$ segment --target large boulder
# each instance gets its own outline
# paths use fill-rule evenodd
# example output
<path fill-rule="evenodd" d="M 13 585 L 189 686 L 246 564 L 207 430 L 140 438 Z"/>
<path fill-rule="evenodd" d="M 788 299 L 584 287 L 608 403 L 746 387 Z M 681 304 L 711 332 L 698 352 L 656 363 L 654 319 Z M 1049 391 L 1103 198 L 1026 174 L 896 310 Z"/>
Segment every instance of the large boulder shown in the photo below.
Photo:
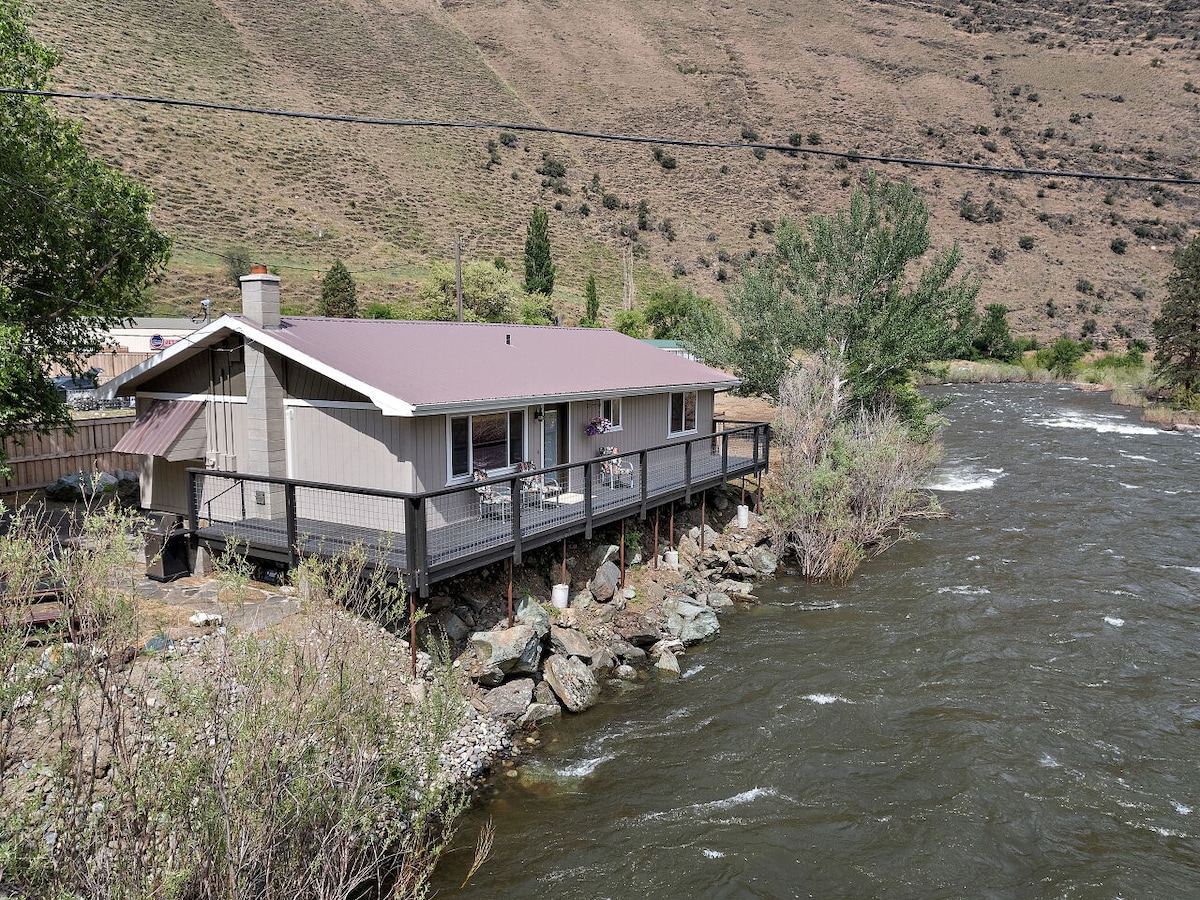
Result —
<path fill-rule="evenodd" d="M 471 635 L 471 640 L 483 668 L 496 668 L 508 675 L 531 675 L 537 672 L 541 654 L 540 638 L 532 625 L 518 624 L 513 627 L 484 632 L 476 632 Z"/>
<path fill-rule="evenodd" d="M 484 698 L 484 702 L 490 714 L 498 717 L 516 719 L 522 716 L 530 706 L 534 688 L 534 681 L 528 677 L 507 682 L 489 691 Z"/>
<path fill-rule="evenodd" d="M 550 647 L 556 652 L 563 655 L 579 657 L 586 662 L 591 660 L 593 651 L 588 639 L 581 633 L 571 629 L 554 626 L 550 626 Z"/>
<path fill-rule="evenodd" d="M 517 623 L 527 625 L 534 629 L 539 638 L 544 638 L 550 631 L 550 621 L 548 613 L 534 598 L 526 595 L 516 606 L 514 610 L 514 618 Z"/>
<path fill-rule="evenodd" d="M 615 618 L 613 622 L 614 628 L 619 637 L 626 642 L 636 647 L 646 648 L 652 645 L 659 640 L 660 636 L 656 627 L 651 624 L 646 618 L 636 613 L 626 611 Z"/>
<path fill-rule="evenodd" d="M 430 636 L 443 636 L 452 644 L 457 644 L 465 640 L 470 633 L 470 628 L 459 616 L 449 609 L 443 609 L 435 614 L 420 622 L 418 626 L 418 636 L 422 643 Z"/>
<path fill-rule="evenodd" d="M 677 658 L 674 653 L 668 651 L 662 653 L 655 662 L 655 670 L 660 676 L 671 677 L 678 677 L 680 674 L 680 669 Z"/>
<path fill-rule="evenodd" d="M 614 596 L 620 581 L 620 571 L 617 565 L 608 560 L 597 568 L 593 578 L 587 587 L 596 600 L 603 602 L 610 600 Z"/>
<path fill-rule="evenodd" d="M 714 611 L 681 598 L 671 598 L 664 602 L 662 609 L 664 630 L 670 635 L 677 637 L 685 644 L 693 644 L 713 639 L 720 631 L 720 626 Z"/>
<path fill-rule="evenodd" d="M 598 567 L 609 561 L 618 557 L 620 549 L 618 545 L 609 544 L 596 547 L 591 554 L 592 564 Z"/>
<path fill-rule="evenodd" d="M 594 675 L 587 665 L 577 658 L 558 655 L 552 655 L 545 661 L 544 672 L 545 679 L 566 708 L 573 712 L 580 712 L 594 705 L 598 698 L 600 687 Z"/>
<path fill-rule="evenodd" d="M 562 707 L 556 702 L 549 704 L 535 703 L 531 704 L 523 715 L 517 720 L 517 724 L 522 727 L 531 725 L 535 726 L 547 720 L 562 717 Z"/>

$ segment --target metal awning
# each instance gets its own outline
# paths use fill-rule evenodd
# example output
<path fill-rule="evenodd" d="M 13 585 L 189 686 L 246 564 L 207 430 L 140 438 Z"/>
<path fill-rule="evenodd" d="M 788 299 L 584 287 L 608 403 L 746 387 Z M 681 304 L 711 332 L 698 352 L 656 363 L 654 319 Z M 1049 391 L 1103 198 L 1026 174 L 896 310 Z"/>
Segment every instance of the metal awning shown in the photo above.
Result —
<path fill-rule="evenodd" d="M 150 455 L 173 459 L 178 455 L 172 452 L 188 430 L 205 403 L 195 400 L 154 400 L 146 411 L 140 415 L 132 428 L 121 437 L 114 448 L 114 452 Z M 198 458 L 191 446 L 195 441 L 188 440 L 189 448 L 177 459 L 193 459 Z M 203 434 L 203 419 L 196 422 Z"/>

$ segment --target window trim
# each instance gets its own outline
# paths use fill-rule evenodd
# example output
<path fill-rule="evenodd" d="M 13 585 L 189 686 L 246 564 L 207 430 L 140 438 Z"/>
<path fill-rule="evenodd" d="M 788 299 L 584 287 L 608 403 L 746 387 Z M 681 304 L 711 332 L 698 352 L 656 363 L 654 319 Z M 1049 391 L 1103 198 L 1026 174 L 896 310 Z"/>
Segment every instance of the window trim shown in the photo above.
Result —
<path fill-rule="evenodd" d="M 667 433 L 669 437 L 683 436 L 698 433 L 699 413 L 699 390 L 675 391 L 669 393 L 666 412 L 667 422 Z M 672 430 L 672 418 L 673 398 L 678 395 L 684 398 L 683 402 L 684 406 L 682 421 L 683 429 L 678 431 Z M 686 394 L 692 394 L 694 398 L 693 405 L 693 423 L 690 429 L 686 427 Z"/>
<path fill-rule="evenodd" d="M 613 397 L 599 400 L 599 415 L 607 419 L 612 423 L 607 432 L 623 431 L 623 397 Z M 607 404 L 609 408 L 609 415 L 605 416 L 605 407 Z M 615 419 L 613 414 L 615 411 Z"/>
<path fill-rule="evenodd" d="M 445 415 L 445 436 L 446 486 L 470 483 L 476 466 L 474 456 L 474 420 L 476 416 L 487 416 L 503 414 L 506 420 L 506 449 L 511 453 L 512 431 L 512 417 L 515 412 L 521 414 L 521 425 L 520 442 L 522 458 L 503 467 L 499 467 L 489 470 L 489 476 L 513 473 L 528 454 L 529 446 L 529 417 L 526 407 L 515 407 L 507 409 L 457 415 Z M 468 431 L 467 457 L 468 471 L 462 475 L 455 475 L 454 470 L 453 421 L 466 418 Z"/>

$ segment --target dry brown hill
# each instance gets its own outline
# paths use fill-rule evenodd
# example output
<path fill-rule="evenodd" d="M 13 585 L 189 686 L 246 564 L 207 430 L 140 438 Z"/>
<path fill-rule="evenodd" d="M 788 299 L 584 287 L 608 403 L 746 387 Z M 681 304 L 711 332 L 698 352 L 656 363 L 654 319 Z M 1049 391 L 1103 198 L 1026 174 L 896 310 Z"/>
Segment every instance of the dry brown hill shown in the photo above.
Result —
<path fill-rule="evenodd" d="M 35 0 L 37 32 L 64 54 L 60 86 L 377 116 L 546 124 L 581 130 L 784 143 L 797 134 L 804 147 L 1054 169 L 1195 176 L 1200 121 L 1200 14 L 1194 3 L 956 0 L 712 2 L 708 0 L 446 0 L 441 4 L 413 0 L 113 0 L 102 7 L 79 0 Z M 552 206 L 552 238 L 560 270 L 560 306 L 570 310 L 588 270 L 597 272 L 607 310 L 619 304 L 622 247 L 635 244 L 639 291 L 675 274 L 715 297 L 745 254 L 770 245 L 762 222 L 833 209 L 844 201 L 864 166 L 816 156 L 663 147 L 677 165 L 666 169 L 650 147 L 519 133 L 508 147 L 497 130 L 395 129 L 313 123 L 182 109 L 63 101 L 63 111 L 86 120 L 86 137 L 100 152 L 155 188 L 162 222 L 180 238 L 176 259 L 158 294 L 162 303 L 234 302 L 221 261 L 207 253 L 241 245 L 283 269 L 287 299 L 308 302 L 316 294 L 315 273 L 337 255 L 356 271 L 369 298 L 408 297 L 431 259 L 450 257 L 454 233 L 466 234 L 468 254 L 519 263 L 525 223 L 535 202 Z M 1147 335 L 1174 249 L 1200 226 L 1200 191 L 1030 176 L 1018 178 L 892 166 L 884 171 L 911 178 L 930 196 L 936 244 L 959 240 L 986 281 L 981 301 L 1008 303 L 1020 333 L 1077 335 L 1094 318 L 1099 339 Z M 561 180 L 543 177 L 543 151 L 567 167 Z M 633 226 L 641 200 L 649 205 L 651 230 Z"/>

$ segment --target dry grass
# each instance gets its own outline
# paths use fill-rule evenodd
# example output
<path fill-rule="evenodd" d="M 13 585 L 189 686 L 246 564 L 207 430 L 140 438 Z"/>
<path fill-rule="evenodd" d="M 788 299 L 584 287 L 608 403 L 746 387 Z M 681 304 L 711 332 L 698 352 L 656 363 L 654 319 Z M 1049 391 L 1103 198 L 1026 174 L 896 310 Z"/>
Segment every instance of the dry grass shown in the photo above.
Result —
<path fill-rule="evenodd" d="M 1186 82 L 1199 83 L 1196 11 L 1181 3 L 1172 13 L 1142 0 L 1080 5 L 1057 0 L 1017 7 L 989 0 L 968 9 L 948 0 L 895 0 L 889 5 L 769 0 L 753 5 L 567 1 L 551 4 L 391 1 L 366 7 L 351 3 L 116 0 L 102 8 L 77 0 L 35 0 L 39 34 L 64 53 L 61 86 L 411 118 L 546 122 L 571 128 L 737 140 L 744 125 L 771 143 L 815 132 L 825 147 L 1000 164 L 1137 173 L 1181 172 L 1191 168 L 1200 127 Z M 454 233 L 466 234 L 468 256 L 517 260 L 531 205 L 563 203 L 551 218 L 563 305 L 572 310 L 587 271 L 598 273 L 603 308 L 611 316 L 620 298 L 619 227 L 645 198 L 655 225 L 670 217 L 678 236 L 672 243 L 659 231 L 640 232 L 636 279 L 643 294 L 677 270 L 702 293 L 720 297 L 719 269 L 734 277 L 740 257 L 771 242 L 752 222 L 831 209 L 844 202 L 862 166 L 839 169 L 828 158 L 677 149 L 678 168 L 663 170 L 645 146 L 524 135 L 489 169 L 486 145 L 498 132 L 373 129 L 129 105 L 62 103 L 63 111 L 84 118 L 88 142 L 156 189 L 161 221 L 180 236 L 182 254 L 157 294 L 164 307 L 210 296 L 218 309 L 237 300 L 220 261 L 191 249 L 242 245 L 284 268 L 289 303 L 309 304 L 317 294 L 314 270 L 338 255 L 353 269 L 384 269 L 363 279 L 364 300 L 402 301 L 432 258 L 449 258 Z M 1117 324 L 1145 339 L 1177 236 L 1200 222 L 1196 193 L 1036 178 L 1013 180 L 951 172 L 895 170 L 910 175 L 931 199 L 936 244 L 958 239 L 986 279 L 981 301 L 1008 304 L 1017 334 L 1076 336 L 1089 317 L 1100 323 L 1096 339 L 1117 339 Z M 569 196 L 554 195 L 535 171 L 544 149 L 567 163 Z M 1000 222 L 968 224 L 957 211 L 967 191 L 1000 207 Z M 607 211 L 591 186 L 593 172 L 621 205 Z M 1116 236 L 1130 242 L 1123 256 L 1108 249 Z M 1086 295 L 1074 290 L 1080 277 L 1094 284 Z M 1032 250 L 1018 249 L 1023 235 L 1036 239 Z M 1000 263 L 988 260 L 993 247 L 1007 254 Z"/>

